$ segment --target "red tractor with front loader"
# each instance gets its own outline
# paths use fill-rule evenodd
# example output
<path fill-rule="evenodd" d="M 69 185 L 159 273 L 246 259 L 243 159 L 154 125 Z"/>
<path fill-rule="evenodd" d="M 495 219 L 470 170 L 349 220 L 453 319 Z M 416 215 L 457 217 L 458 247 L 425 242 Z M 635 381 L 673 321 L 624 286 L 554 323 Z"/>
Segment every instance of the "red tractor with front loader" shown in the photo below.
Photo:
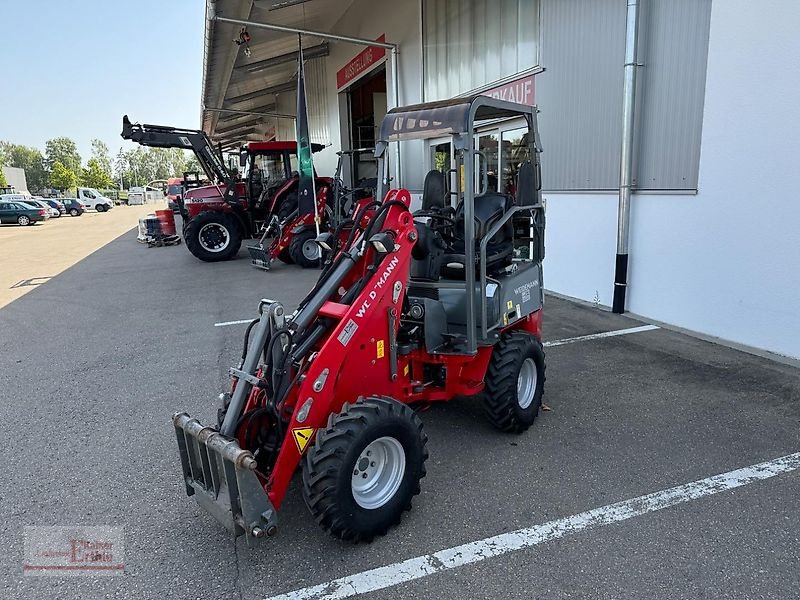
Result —
<path fill-rule="evenodd" d="M 235 170 L 226 166 L 220 148 L 215 148 L 203 131 L 148 124 L 131 123 L 126 114 L 123 118 L 122 137 L 145 146 L 193 150 L 212 184 L 187 190 L 178 203 L 179 211 L 183 220 L 183 235 L 187 248 L 199 259 L 208 262 L 228 260 L 237 256 L 243 239 L 259 237 L 268 228 L 273 238 L 263 258 L 266 268 L 275 257 L 288 264 L 296 263 L 304 267 L 320 266 L 321 251 L 313 241 L 317 235 L 316 219 L 326 228 L 334 181 L 327 177 L 315 177 L 317 214 L 298 214 L 297 143 L 292 141 L 249 142 L 241 147 L 239 162 L 243 177 Z M 313 153 L 323 149 L 322 144 L 311 144 Z"/>
<path fill-rule="evenodd" d="M 489 422 L 503 431 L 522 433 L 534 423 L 542 402 L 545 366 L 541 335 L 544 228 L 536 108 L 479 96 L 391 109 L 383 120 L 376 150 L 381 201 L 363 203 L 348 224 L 348 236 L 338 231 L 320 236 L 317 243 L 330 250 L 318 282 L 290 315 L 279 301 L 262 299 L 257 316 L 246 329 L 242 359 L 231 370 L 231 391 L 222 394 L 216 425 L 206 426 L 182 412 L 173 416 L 186 492 L 236 535 L 257 539 L 277 533 L 277 515 L 295 471 L 301 470 L 303 499 L 316 521 L 329 533 L 344 540 L 369 541 L 399 522 L 426 476 L 427 438 L 415 408 L 464 396 L 481 396 Z M 411 195 L 405 188 L 388 189 L 387 147 L 390 142 L 451 135 L 455 158 L 454 176 L 433 170 L 425 178 L 421 210 L 411 213 Z M 476 182 L 476 166 L 484 156 L 474 145 L 478 125 L 511 118 L 524 118 L 528 129 L 526 154 L 514 169 L 513 195 L 490 189 L 486 178 Z"/>

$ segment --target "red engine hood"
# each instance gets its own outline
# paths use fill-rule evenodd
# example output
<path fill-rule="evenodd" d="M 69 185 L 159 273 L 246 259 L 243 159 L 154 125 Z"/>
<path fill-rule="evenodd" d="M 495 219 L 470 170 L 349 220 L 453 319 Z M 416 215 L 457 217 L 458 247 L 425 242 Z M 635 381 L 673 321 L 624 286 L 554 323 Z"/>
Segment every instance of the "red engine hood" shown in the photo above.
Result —
<path fill-rule="evenodd" d="M 217 186 L 213 185 L 204 186 L 187 190 L 184 196 L 185 201 L 196 201 L 208 199 L 219 198 L 221 199 L 225 189 L 224 185 L 221 184 Z M 243 182 L 237 182 L 237 191 L 240 199 L 246 198 L 246 189 Z"/>

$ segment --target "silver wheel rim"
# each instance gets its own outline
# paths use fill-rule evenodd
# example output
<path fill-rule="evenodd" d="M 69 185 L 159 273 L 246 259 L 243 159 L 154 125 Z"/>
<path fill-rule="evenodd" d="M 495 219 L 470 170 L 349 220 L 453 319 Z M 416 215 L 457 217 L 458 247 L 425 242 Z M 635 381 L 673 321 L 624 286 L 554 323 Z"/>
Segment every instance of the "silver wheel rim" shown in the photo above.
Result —
<path fill-rule="evenodd" d="M 305 259 L 312 261 L 320 258 L 320 249 L 317 243 L 312 238 L 303 242 L 302 247 L 302 253 Z"/>
<path fill-rule="evenodd" d="M 228 246 L 230 242 L 230 236 L 227 228 L 218 223 L 208 223 L 202 227 L 198 233 L 198 240 L 202 248 L 207 251 L 213 253 L 218 253 L 224 251 Z"/>
<path fill-rule="evenodd" d="M 27 225 L 30 221 L 31 220 L 27 217 L 23 215 L 18 219 L 18 223 L 22 225 Z"/>
<path fill-rule="evenodd" d="M 391 500 L 399 489 L 405 473 L 406 463 L 405 451 L 399 441 L 392 437 L 384 436 L 373 441 L 362 451 L 355 464 L 351 481 L 351 488 L 354 499 L 359 506 L 365 509 L 372 510 L 379 508 Z"/>
<path fill-rule="evenodd" d="M 537 383 L 537 379 L 538 375 L 535 363 L 532 358 L 526 358 L 523 362 L 518 376 L 517 389 L 517 400 L 519 405 L 522 409 L 526 409 L 532 404 L 535 394 Z"/>

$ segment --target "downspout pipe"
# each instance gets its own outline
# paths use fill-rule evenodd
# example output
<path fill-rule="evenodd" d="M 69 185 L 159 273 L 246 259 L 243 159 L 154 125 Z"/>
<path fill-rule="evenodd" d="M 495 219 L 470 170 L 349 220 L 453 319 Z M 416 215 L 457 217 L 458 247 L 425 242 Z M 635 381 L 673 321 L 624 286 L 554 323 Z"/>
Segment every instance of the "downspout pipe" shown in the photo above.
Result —
<path fill-rule="evenodd" d="M 634 128 L 636 96 L 636 84 L 638 44 L 639 0 L 627 0 L 627 13 L 622 114 L 622 133 L 620 161 L 618 215 L 617 243 L 612 311 L 619 314 L 625 313 L 626 296 L 628 281 L 630 207 L 633 176 L 632 172 L 633 162 Z"/>

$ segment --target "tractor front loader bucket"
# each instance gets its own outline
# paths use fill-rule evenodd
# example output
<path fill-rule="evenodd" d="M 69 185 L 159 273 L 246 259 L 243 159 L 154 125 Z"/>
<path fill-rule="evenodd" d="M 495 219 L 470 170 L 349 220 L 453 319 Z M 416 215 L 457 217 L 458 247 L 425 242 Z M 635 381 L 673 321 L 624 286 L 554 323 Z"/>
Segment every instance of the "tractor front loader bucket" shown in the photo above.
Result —
<path fill-rule="evenodd" d="M 249 544 L 250 539 L 274 535 L 277 527 L 277 514 L 255 472 L 257 463 L 251 452 L 241 449 L 236 441 L 222 435 L 214 429 L 203 425 L 185 413 L 176 413 L 173 417 L 187 495 L 194 496 L 198 503 L 236 536 L 246 535 Z"/>
<path fill-rule="evenodd" d="M 257 245 L 253 246 L 248 246 L 247 248 L 251 258 L 251 262 L 254 267 L 265 270 L 270 270 L 270 259 L 267 254 L 267 252 L 261 242 Z"/>
<path fill-rule="evenodd" d="M 261 236 L 257 245 L 253 246 L 248 246 L 248 251 L 251 258 L 251 262 L 254 267 L 265 270 L 270 270 L 271 259 L 265 247 L 265 240 L 271 236 L 280 236 L 280 232 L 281 228 L 277 216 L 272 216 L 269 224 L 265 225 L 262 236 Z"/>

